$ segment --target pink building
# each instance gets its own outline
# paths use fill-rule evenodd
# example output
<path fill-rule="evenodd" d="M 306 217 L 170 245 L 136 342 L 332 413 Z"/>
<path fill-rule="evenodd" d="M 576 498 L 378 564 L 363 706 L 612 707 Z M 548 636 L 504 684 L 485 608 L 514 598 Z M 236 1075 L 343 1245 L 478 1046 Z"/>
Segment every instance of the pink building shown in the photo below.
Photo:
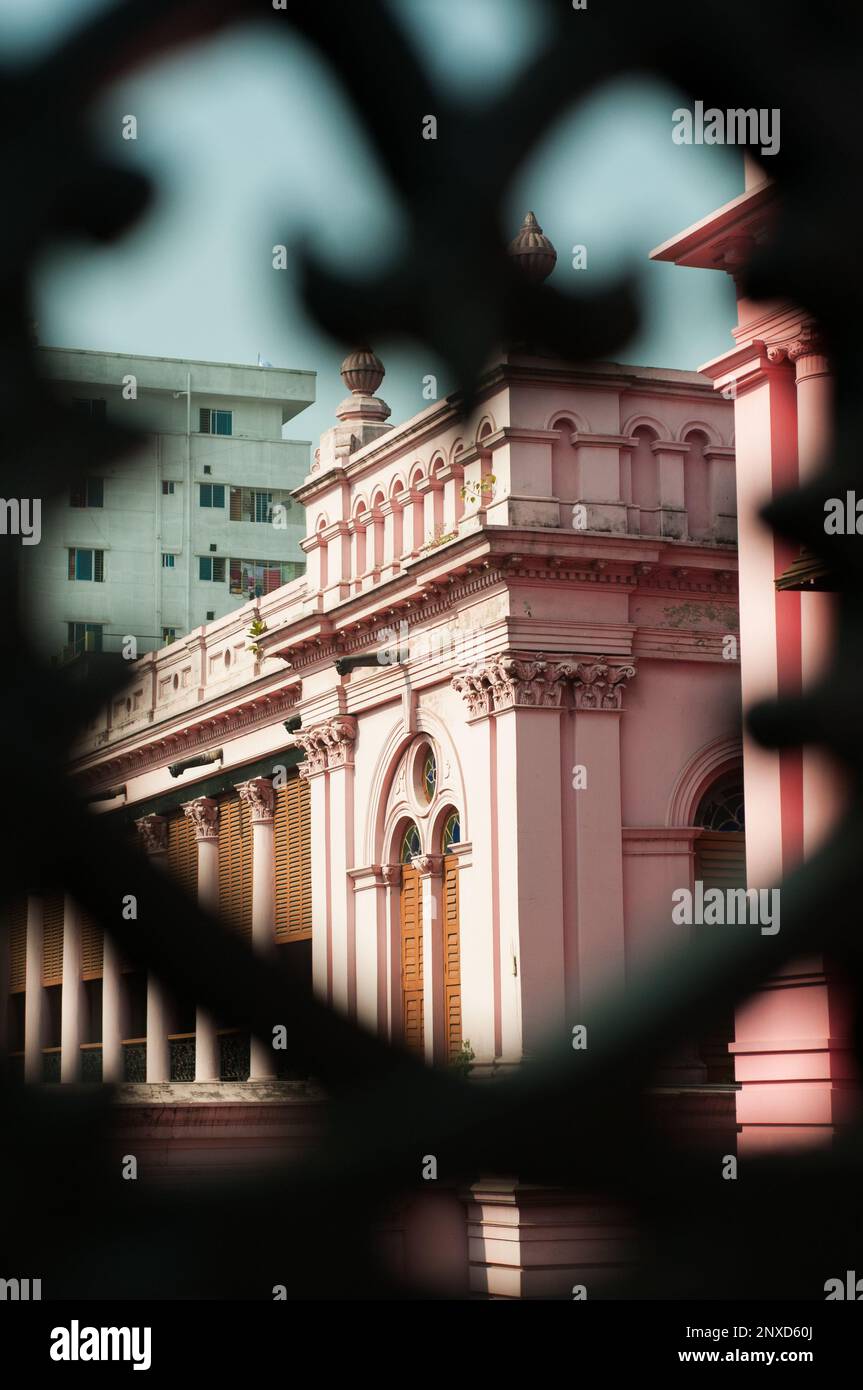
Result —
<path fill-rule="evenodd" d="M 772 533 L 759 518 L 760 507 L 816 473 L 830 443 L 832 398 L 829 360 L 818 327 L 792 303 L 748 301 L 735 276 L 757 244 L 769 237 L 776 190 L 747 159 L 745 192 L 653 252 L 653 258 L 684 266 L 722 270 L 736 278 L 739 312 L 733 349 L 701 368 L 720 392 L 734 400 L 739 525 L 742 694 L 745 708 L 762 699 L 791 698 L 813 684 L 825 665 L 832 629 L 832 595 L 813 590 L 814 568 L 801 563 L 797 548 Z M 738 1013 L 733 1050 L 737 1080 L 742 1086 L 737 1109 L 742 1150 L 824 1141 L 847 1115 L 855 1079 L 842 985 L 821 958 L 793 962 Z M 755 887 L 773 884 L 820 845 L 842 807 L 838 776 L 817 749 L 765 750 L 747 738 L 744 760 L 748 882 Z"/>
<path fill-rule="evenodd" d="M 146 850 L 228 916 L 256 950 L 289 952 L 320 995 L 365 1027 L 421 1053 L 430 1064 L 468 1061 L 477 1080 L 528 1058 L 548 1036 L 569 1036 L 583 1001 L 605 985 L 632 977 L 673 932 L 671 897 L 677 888 L 743 882 L 743 842 L 733 405 L 700 373 L 603 364 L 583 366 L 507 351 L 488 367 L 470 421 L 446 398 L 395 428 L 377 392 L 385 371 L 365 348 L 348 356 L 341 372 L 349 390 L 297 496 L 306 508 L 306 576 L 136 662 L 130 688 L 82 738 L 72 773 L 99 812 L 136 826 Z M 314 1094 L 278 1077 L 277 1053 L 136 974 L 69 899 L 23 902 L 9 925 L 7 1033 L 28 1078 L 121 1080 L 123 1124 L 157 1165 L 225 1164 L 288 1133 L 299 1143 L 316 1129 Z M 576 1202 L 501 1181 L 441 1198 L 432 1225 L 445 1233 L 442 1267 L 472 1288 L 506 1294 L 559 1292 L 585 1267 L 612 1266 L 621 1254 L 614 1222 Z M 665 1087 L 697 1121 L 734 1136 L 731 1026 L 669 1061 Z M 775 1035 L 767 1006 L 755 1005 L 734 1048 L 741 1068 L 758 1065 L 759 1040 Z M 422 1203 L 391 1230 L 393 1257 L 409 1270 L 428 1209 Z M 769 657 L 745 627 L 757 684 Z M 763 358 L 767 396 L 790 371 Z M 527 250 L 553 264 L 540 232 L 528 229 Z M 768 561 L 747 529 L 751 572 Z"/>

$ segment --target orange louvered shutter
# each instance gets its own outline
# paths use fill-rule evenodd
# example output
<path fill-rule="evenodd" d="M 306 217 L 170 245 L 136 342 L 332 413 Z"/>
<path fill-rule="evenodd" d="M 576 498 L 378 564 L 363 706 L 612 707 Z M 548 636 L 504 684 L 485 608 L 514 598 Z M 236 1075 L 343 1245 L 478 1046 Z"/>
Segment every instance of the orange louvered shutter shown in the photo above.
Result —
<path fill-rule="evenodd" d="M 81 978 L 85 980 L 101 978 L 103 973 L 103 932 L 101 927 L 91 915 L 81 912 Z"/>
<path fill-rule="evenodd" d="M 446 856 L 444 862 L 443 900 L 443 949 L 445 1020 L 448 1058 L 452 1059 L 458 1054 L 462 1043 L 460 968 L 459 873 L 457 860 L 451 856 Z"/>
<path fill-rule="evenodd" d="M 42 984 L 46 986 L 62 983 L 63 973 L 64 898 L 62 894 L 52 894 L 44 897 L 43 912 L 43 951 Z"/>
<path fill-rule="evenodd" d="M 423 1005 L 423 948 L 421 883 L 418 870 L 405 865 L 402 870 L 401 909 L 402 985 L 403 1009 L 403 1039 L 405 1046 L 412 1050 L 422 1051 L 424 1042 Z"/>
<path fill-rule="evenodd" d="M 167 857 L 170 874 L 189 896 L 194 900 L 197 896 L 197 846 L 193 823 L 183 813 L 170 817 L 168 824 Z"/>
<path fill-rule="evenodd" d="M 311 807 L 308 781 L 297 776 L 289 779 L 285 786 L 277 789 L 274 813 L 275 909 L 275 936 L 278 941 L 310 939 L 312 934 L 311 873 Z"/>
<path fill-rule="evenodd" d="M 9 935 L 9 993 L 23 992 L 26 988 L 26 944 L 27 922 L 27 897 L 14 899 L 10 904 L 8 913 Z"/>
<path fill-rule="evenodd" d="M 237 795 L 220 801 L 220 814 L 218 860 L 219 874 L 220 913 L 244 938 L 251 939 L 252 911 L 252 831 L 249 808 Z"/>

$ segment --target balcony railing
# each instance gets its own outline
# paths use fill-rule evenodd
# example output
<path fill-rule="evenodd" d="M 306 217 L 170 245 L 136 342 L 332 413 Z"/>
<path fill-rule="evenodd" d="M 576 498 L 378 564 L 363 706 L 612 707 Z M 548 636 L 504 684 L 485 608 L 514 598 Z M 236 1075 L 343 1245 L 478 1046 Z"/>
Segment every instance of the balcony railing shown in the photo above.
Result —
<path fill-rule="evenodd" d="M 146 1038 L 135 1038 L 122 1041 L 123 1055 L 123 1081 L 134 1083 L 141 1083 L 146 1082 L 146 1065 L 147 1053 Z"/>

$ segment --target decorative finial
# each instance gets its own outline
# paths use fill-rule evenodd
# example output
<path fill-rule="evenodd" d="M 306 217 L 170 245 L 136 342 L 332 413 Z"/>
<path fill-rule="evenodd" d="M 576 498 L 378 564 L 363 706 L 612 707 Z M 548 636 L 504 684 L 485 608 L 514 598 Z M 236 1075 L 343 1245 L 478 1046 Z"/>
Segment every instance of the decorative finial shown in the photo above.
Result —
<path fill-rule="evenodd" d="M 370 346 L 364 345 L 349 353 L 341 364 L 340 376 L 352 394 L 337 407 L 336 415 L 339 420 L 382 424 L 390 415 L 390 407 L 375 394 L 385 376 L 385 368 Z"/>
<path fill-rule="evenodd" d="M 385 375 L 385 367 L 371 348 L 366 345 L 351 351 L 341 364 L 340 375 L 345 385 L 356 395 L 374 396 Z"/>
<path fill-rule="evenodd" d="M 539 284 L 550 275 L 556 263 L 557 253 L 550 240 L 546 237 L 533 212 L 528 211 L 517 235 L 509 245 L 508 252 L 513 259 L 519 270 L 531 284 Z"/>

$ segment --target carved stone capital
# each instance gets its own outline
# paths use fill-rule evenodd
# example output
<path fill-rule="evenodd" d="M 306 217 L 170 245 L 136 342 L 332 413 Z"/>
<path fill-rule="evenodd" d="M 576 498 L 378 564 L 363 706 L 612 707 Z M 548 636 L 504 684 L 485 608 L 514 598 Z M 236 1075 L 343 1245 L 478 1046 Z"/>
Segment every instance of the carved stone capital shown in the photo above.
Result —
<path fill-rule="evenodd" d="M 576 709 L 581 711 L 592 710 L 619 710 L 622 706 L 622 696 L 627 682 L 636 676 L 636 668 L 630 664 L 611 665 L 603 655 L 591 661 L 579 662 L 575 668 L 573 689 Z"/>
<path fill-rule="evenodd" d="M 349 765 L 352 759 L 352 752 L 357 730 L 357 721 L 353 716 L 339 715 L 332 719 L 299 731 L 294 735 L 295 741 L 305 754 L 307 760 L 300 768 L 301 775 L 306 777 L 334 768 Z"/>
<path fill-rule="evenodd" d="M 252 823 L 267 823 L 273 820 L 275 797 L 272 783 L 269 779 L 258 777 L 236 785 L 236 789 L 240 799 L 248 805 Z"/>
<path fill-rule="evenodd" d="M 194 828 L 196 841 L 201 842 L 218 840 L 219 828 L 219 806 L 217 800 L 203 796 L 183 804 L 182 809 L 185 815 L 192 823 Z"/>
<path fill-rule="evenodd" d="M 397 887 L 401 884 L 402 872 L 402 864 L 386 864 L 380 866 L 380 872 L 384 883 L 389 887 Z"/>
<path fill-rule="evenodd" d="M 435 855 L 424 854 L 413 856 L 411 860 L 412 866 L 422 875 L 433 877 L 439 876 L 442 872 L 443 860 L 443 855 Z"/>
<path fill-rule="evenodd" d="M 808 357 L 826 357 L 828 352 L 826 341 L 820 329 L 814 323 L 803 327 L 798 335 L 789 340 L 771 343 L 767 347 L 767 358 L 773 363 L 780 363 L 786 360 L 795 364 L 801 359 Z"/>
<path fill-rule="evenodd" d="M 159 854 L 167 851 L 168 823 L 166 818 L 155 814 L 151 814 L 135 820 L 135 825 L 141 837 L 145 850 L 149 854 Z"/>
<path fill-rule="evenodd" d="M 573 663 L 548 660 L 541 651 L 530 655 L 502 655 L 454 676 L 451 682 L 452 688 L 462 695 L 472 716 L 495 713 L 514 708 L 552 709 L 561 707 L 564 684 L 574 673 Z"/>

